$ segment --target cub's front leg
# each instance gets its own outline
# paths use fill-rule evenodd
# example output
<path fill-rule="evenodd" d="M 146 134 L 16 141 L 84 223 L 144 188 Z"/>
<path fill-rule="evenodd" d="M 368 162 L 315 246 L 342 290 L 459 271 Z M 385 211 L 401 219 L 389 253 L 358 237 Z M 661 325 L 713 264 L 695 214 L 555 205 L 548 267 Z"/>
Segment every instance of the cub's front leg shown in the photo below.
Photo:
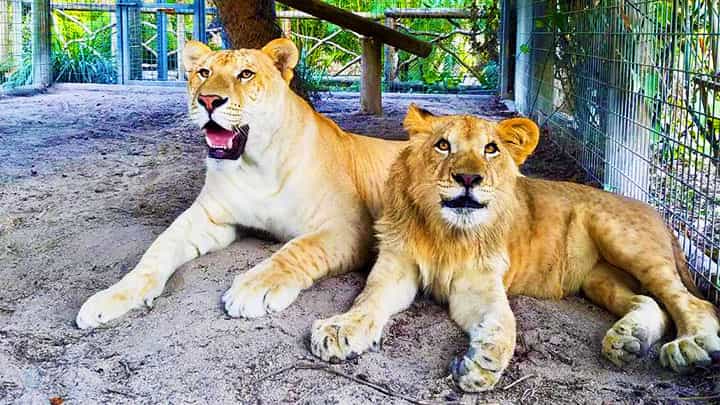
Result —
<path fill-rule="evenodd" d="M 516 323 L 506 295 L 501 276 L 487 270 L 472 270 L 459 274 L 453 280 L 449 298 L 450 316 L 468 333 L 470 342 L 468 350 L 451 363 L 450 370 L 457 385 L 463 390 L 469 392 L 479 392 L 493 389 L 508 365 L 514 352 L 516 340 Z"/>
<path fill-rule="evenodd" d="M 415 262 L 403 256 L 382 250 L 368 278 L 365 289 L 356 299 L 351 309 L 346 313 L 314 322 L 311 334 L 311 350 L 314 355 L 326 361 L 334 362 L 351 359 L 371 348 L 379 348 L 383 328 L 390 316 L 407 308 L 412 302 L 418 290 L 419 282 L 419 275 Z"/>
<path fill-rule="evenodd" d="M 137 266 L 114 285 L 91 296 L 82 306 L 76 318 L 76 325 L 82 329 L 95 327 L 121 316 L 132 309 L 145 305 L 151 305 L 153 300 L 161 294 L 168 279 L 180 265 L 203 254 L 223 248 L 230 244 L 236 237 L 236 227 L 230 223 L 230 218 L 224 218 L 228 214 L 207 195 L 202 194 L 191 207 L 181 214 L 153 243 L 143 256 Z"/>
<path fill-rule="evenodd" d="M 314 232 L 303 235 L 288 242 L 277 252 L 248 271 L 235 277 L 231 288 L 221 297 L 229 316 L 251 318 L 261 316 L 284 309 L 296 299 L 300 291 L 310 287 L 315 281 L 328 275 L 339 274 L 355 269 L 365 262 L 369 254 L 371 235 L 369 219 L 360 225 L 356 223 L 344 223 L 333 226 L 327 226 Z"/>

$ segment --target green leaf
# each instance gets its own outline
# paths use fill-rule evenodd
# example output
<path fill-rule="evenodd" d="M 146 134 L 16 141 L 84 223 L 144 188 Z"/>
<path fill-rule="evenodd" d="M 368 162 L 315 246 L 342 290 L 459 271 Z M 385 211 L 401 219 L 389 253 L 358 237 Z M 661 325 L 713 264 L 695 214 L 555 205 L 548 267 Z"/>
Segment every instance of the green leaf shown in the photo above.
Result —
<path fill-rule="evenodd" d="M 644 87 L 645 96 L 653 98 L 657 95 L 659 82 L 659 77 L 657 72 L 653 71 L 645 76 Z"/>

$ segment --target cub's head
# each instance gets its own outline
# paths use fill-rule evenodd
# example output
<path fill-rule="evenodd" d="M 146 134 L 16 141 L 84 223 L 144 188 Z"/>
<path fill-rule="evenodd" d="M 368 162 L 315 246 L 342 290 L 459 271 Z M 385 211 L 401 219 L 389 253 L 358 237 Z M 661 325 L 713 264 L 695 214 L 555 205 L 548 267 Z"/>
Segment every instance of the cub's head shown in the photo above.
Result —
<path fill-rule="evenodd" d="M 298 50 L 289 39 L 277 39 L 270 42 L 261 49 L 249 49 L 214 51 L 201 42 L 189 41 L 183 51 L 183 63 L 188 76 L 189 108 L 191 119 L 205 130 L 210 158 L 236 160 L 245 152 L 246 144 L 253 145 L 259 151 L 270 139 L 248 139 L 251 133 L 253 137 L 266 137 L 275 132 L 281 121 L 278 116 L 290 91 L 288 85 L 293 76 L 293 70 L 298 61 Z"/>
<path fill-rule="evenodd" d="M 471 116 L 436 116 L 411 104 L 403 125 L 410 135 L 410 146 L 405 156 L 409 184 L 408 193 L 425 216 L 453 228 L 471 230 L 493 222 L 502 211 L 508 209 L 514 198 L 514 187 L 519 173 L 519 167 L 538 145 L 539 128 L 532 120 L 524 118 L 511 118 L 497 123 Z"/>

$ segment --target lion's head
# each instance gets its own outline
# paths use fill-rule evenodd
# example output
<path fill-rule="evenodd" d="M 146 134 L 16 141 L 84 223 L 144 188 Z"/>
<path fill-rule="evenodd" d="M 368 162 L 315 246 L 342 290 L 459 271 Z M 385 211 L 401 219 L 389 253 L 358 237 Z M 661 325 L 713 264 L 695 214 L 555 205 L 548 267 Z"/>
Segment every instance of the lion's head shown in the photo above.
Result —
<path fill-rule="evenodd" d="M 289 91 L 289 83 L 293 76 L 293 70 L 298 61 L 298 50 L 289 39 L 277 39 L 270 42 L 261 49 L 248 49 L 213 51 L 201 42 L 189 41 L 183 51 L 183 63 L 188 76 L 189 108 L 191 119 L 205 130 L 210 158 L 236 160 L 245 152 L 246 147 L 261 150 L 269 141 L 268 136 L 277 130 L 281 122 L 278 116 Z M 248 139 L 250 133 L 259 139 Z"/>
<path fill-rule="evenodd" d="M 512 204 L 516 179 L 520 176 L 519 167 L 534 150 L 538 142 L 539 128 L 532 120 L 525 118 L 511 118 L 497 123 L 471 116 L 436 116 L 411 104 L 403 125 L 410 135 L 410 146 L 403 156 L 405 163 L 407 195 L 428 220 L 465 231 L 479 228 L 494 221 L 498 214 Z"/>

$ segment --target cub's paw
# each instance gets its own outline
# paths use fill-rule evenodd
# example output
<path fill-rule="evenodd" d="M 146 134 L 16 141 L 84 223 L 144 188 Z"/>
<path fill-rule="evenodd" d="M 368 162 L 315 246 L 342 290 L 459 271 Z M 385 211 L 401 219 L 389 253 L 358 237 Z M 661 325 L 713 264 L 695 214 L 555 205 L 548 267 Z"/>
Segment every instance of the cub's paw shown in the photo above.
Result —
<path fill-rule="evenodd" d="M 610 361 L 617 366 L 621 367 L 646 355 L 650 346 L 655 342 L 650 338 L 651 334 L 649 330 L 637 320 L 632 318 L 624 317 L 618 321 L 607 331 L 602 343 L 602 354 Z"/>
<path fill-rule="evenodd" d="M 495 352 L 496 347 L 490 343 L 482 343 L 478 344 L 473 344 L 464 355 L 456 357 L 450 365 L 450 371 L 455 382 L 459 388 L 466 392 L 477 392 L 488 391 L 494 388 L 501 376 L 504 369 L 499 356 Z"/>
<path fill-rule="evenodd" d="M 233 317 L 253 318 L 280 311 L 289 306 L 297 297 L 301 291 L 301 287 L 295 278 L 284 272 L 273 271 L 269 266 L 260 270 L 253 269 L 236 277 L 231 287 L 222 297 L 226 312 Z"/>
<path fill-rule="evenodd" d="M 368 349 L 379 350 L 382 331 L 382 325 L 368 314 L 357 312 L 349 312 L 323 320 L 315 321 L 312 328 L 310 345 L 312 353 L 323 360 L 334 363 L 346 360 L 352 360 Z"/>
<path fill-rule="evenodd" d="M 602 342 L 602 354 L 616 366 L 621 367 L 646 355 L 650 347 L 663 336 L 669 324 L 669 317 L 652 298 L 647 296 L 638 295 L 632 298 L 633 309 L 615 323 L 607 332 Z"/>
<path fill-rule="evenodd" d="M 695 335 L 683 336 L 669 342 L 662 346 L 660 353 L 660 362 L 664 367 L 668 367 L 679 373 L 691 372 L 694 367 L 699 367 L 708 366 L 714 363 L 720 363 L 720 337 L 716 334 L 697 334 Z"/>
<path fill-rule="evenodd" d="M 123 315 L 132 309 L 139 307 L 143 305 L 143 300 L 138 298 L 133 297 L 131 293 L 119 291 L 111 287 L 105 290 L 100 291 L 87 299 L 80 309 L 76 318 L 76 325 L 81 329 L 94 328 L 106 323 Z M 148 298 L 148 304 L 151 304 L 153 298 Z"/>

